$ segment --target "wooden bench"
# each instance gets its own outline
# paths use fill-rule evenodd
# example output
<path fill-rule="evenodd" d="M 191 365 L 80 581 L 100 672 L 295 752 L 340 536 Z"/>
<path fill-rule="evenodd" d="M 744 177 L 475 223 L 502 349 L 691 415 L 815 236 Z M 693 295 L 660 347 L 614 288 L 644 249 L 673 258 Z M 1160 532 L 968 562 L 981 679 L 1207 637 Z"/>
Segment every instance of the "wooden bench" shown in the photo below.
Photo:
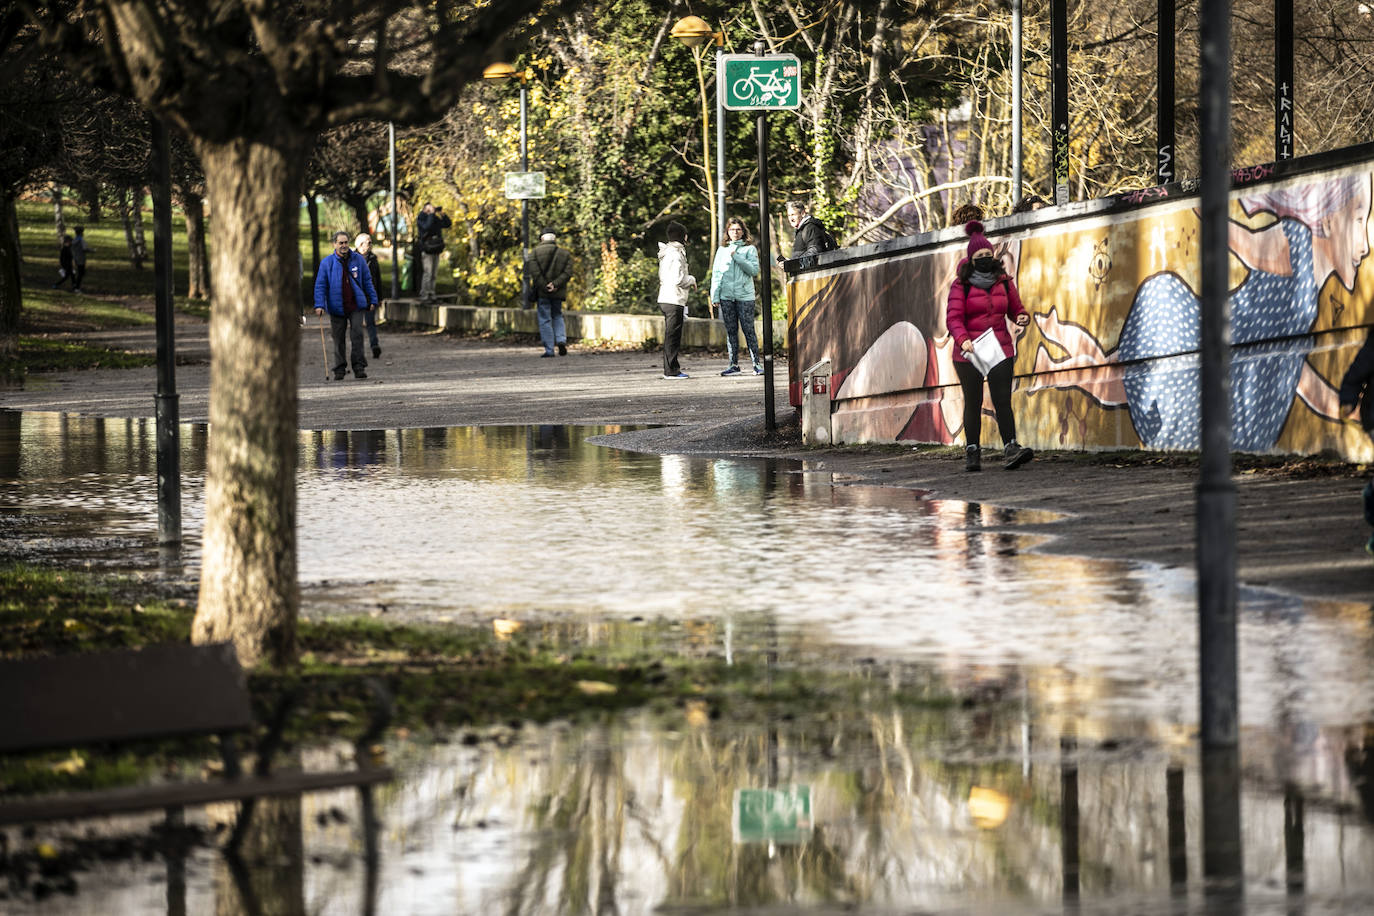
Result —
<path fill-rule="evenodd" d="M 231 643 L 201 646 L 175 645 L 96 653 L 0 661 L 0 755 L 140 741 L 219 735 L 224 777 L 194 782 L 176 782 L 0 800 L 0 826 L 77 818 L 89 818 L 164 808 L 177 813 L 185 806 L 232 801 L 244 802 L 230 845 L 236 847 L 252 815 L 253 799 L 265 796 L 283 796 L 355 786 L 364 789 L 393 778 L 390 769 L 368 765 L 366 746 L 384 730 L 390 712 L 383 701 L 359 747 L 358 769 L 326 772 L 270 772 L 270 767 L 289 709 L 289 698 L 279 705 L 252 774 L 243 773 L 235 738 L 255 727 L 246 682 Z"/>

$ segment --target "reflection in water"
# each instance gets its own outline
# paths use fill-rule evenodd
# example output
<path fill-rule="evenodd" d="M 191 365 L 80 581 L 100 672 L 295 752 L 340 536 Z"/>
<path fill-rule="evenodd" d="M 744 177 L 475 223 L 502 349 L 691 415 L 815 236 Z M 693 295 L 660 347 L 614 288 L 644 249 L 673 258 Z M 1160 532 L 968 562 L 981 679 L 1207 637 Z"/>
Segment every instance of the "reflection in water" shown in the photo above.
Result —
<path fill-rule="evenodd" d="M 1239 623 L 1244 769 L 1200 767 L 1190 743 L 1197 710 L 1194 584 L 1185 573 L 1034 554 L 1014 528 L 1026 515 L 994 506 L 931 501 L 914 492 L 837 483 L 831 475 L 791 464 L 630 454 L 594 444 L 588 430 L 552 426 L 302 433 L 298 484 L 303 601 L 307 614 L 370 613 L 435 620 L 521 619 L 529 633 L 609 656 L 627 647 L 762 665 L 761 689 L 778 670 L 812 664 L 855 688 L 845 713 L 651 710 L 581 724 L 522 729 L 495 742 L 391 745 L 402 780 L 376 793 L 381 849 L 369 852 L 356 827 L 367 814 L 349 794 L 304 799 L 298 818 L 274 821 L 276 865 L 250 864 L 246 883 L 209 855 L 143 872 L 136 863 L 93 871 L 74 900 L 45 903 L 42 912 L 144 913 L 183 898 L 187 912 L 234 911 L 280 897 L 281 911 L 411 913 L 626 913 L 761 906 L 905 912 L 981 906 L 1002 912 L 1094 907 L 1113 900 L 1133 912 L 1208 912 L 1199 877 L 1244 864 L 1249 911 L 1288 894 L 1295 908 L 1337 912 L 1374 890 L 1374 851 L 1368 819 L 1374 797 L 1374 681 L 1368 611 L 1244 591 Z M 177 557 L 157 554 L 153 422 L 0 413 L 0 543 L 7 555 L 196 579 L 205 429 L 182 427 L 186 547 Z M 737 822 L 739 792 L 806 789 L 808 827 L 757 834 Z M 1239 787 L 1227 830 L 1203 824 L 1205 795 L 1226 782 Z M 660 646 L 646 623 L 661 616 L 675 622 Z M 967 700 L 951 707 L 909 702 L 953 693 Z M 361 554 L 337 550 L 341 535 L 369 545 Z"/>

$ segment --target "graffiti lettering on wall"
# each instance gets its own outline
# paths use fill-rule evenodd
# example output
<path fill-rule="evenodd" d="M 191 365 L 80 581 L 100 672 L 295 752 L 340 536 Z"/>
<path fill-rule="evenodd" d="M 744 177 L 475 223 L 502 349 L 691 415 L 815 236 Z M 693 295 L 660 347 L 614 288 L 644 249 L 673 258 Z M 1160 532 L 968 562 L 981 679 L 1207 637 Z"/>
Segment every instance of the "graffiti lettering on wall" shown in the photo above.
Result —
<path fill-rule="evenodd" d="M 1015 410 L 1020 441 L 1039 447 L 1197 449 L 1200 443 L 1199 288 L 1199 225 L 1195 201 L 1176 193 L 1135 211 L 1054 225 L 998 239 L 994 223 L 989 234 L 1033 319 L 1028 328 L 1008 327 L 1016 341 Z M 1311 453 L 1329 449 L 1358 460 L 1370 453 L 1369 439 L 1339 416 L 1335 385 L 1374 318 L 1374 268 L 1369 265 L 1370 172 L 1348 170 L 1252 187 L 1233 195 L 1229 238 L 1231 255 L 1231 398 L 1233 448 L 1254 452 Z M 838 268 L 830 273 L 803 275 L 790 287 L 797 367 L 830 357 L 834 366 L 832 431 L 836 442 L 913 441 L 952 443 L 963 438 L 963 413 L 944 310 L 964 246 L 950 245 Z M 997 442 L 990 403 L 982 405 L 983 442 Z"/>

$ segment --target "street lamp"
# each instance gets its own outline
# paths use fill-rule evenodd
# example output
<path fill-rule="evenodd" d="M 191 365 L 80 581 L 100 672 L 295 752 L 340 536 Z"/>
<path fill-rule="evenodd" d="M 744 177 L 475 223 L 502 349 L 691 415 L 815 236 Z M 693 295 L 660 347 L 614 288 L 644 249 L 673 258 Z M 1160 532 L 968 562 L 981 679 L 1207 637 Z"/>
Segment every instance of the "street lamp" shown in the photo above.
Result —
<path fill-rule="evenodd" d="M 716 46 L 717 80 L 721 79 L 724 31 L 715 31 L 700 17 L 689 15 L 678 21 L 671 30 L 670 34 L 692 50 L 697 72 L 701 97 L 703 130 L 703 167 L 705 172 L 712 229 L 714 235 L 713 246 L 723 235 L 722 227 L 725 219 L 725 193 L 724 166 L 725 151 L 724 112 L 717 106 L 716 157 L 716 177 L 714 193 L 712 187 L 709 145 L 709 107 L 700 57 L 695 50 L 710 41 Z"/>
<path fill-rule="evenodd" d="M 534 76 L 532 70 L 517 71 L 508 63 L 498 62 L 485 67 L 482 78 L 496 82 L 503 82 L 510 79 L 518 79 L 520 84 L 520 169 L 522 173 L 528 172 L 527 139 L 527 81 Z M 522 197 L 521 202 L 521 239 L 522 243 L 521 284 L 521 295 L 520 306 L 525 308 L 529 301 L 528 276 L 524 266 L 529 258 L 528 200 Z"/>

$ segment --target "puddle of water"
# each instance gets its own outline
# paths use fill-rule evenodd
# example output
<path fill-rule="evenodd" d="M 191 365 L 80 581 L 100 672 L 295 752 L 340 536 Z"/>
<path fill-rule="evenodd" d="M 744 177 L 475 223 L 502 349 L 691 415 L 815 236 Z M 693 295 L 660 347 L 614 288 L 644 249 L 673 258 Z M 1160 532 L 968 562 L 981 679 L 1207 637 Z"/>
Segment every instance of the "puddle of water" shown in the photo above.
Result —
<path fill-rule="evenodd" d="M 302 434 L 298 486 L 303 611 L 308 614 L 382 613 L 395 618 L 472 622 L 512 616 L 592 651 L 646 638 L 647 620 L 671 619 L 661 650 L 820 668 L 874 687 L 843 717 L 693 722 L 649 709 L 597 723 L 527 728 L 496 743 L 392 746 L 404 778 L 379 796 L 385 828 L 376 882 L 357 863 L 357 808 L 350 793 L 307 801 L 290 846 L 304 849 L 290 883 L 310 912 L 425 912 L 721 912 L 731 907 L 881 912 L 1038 912 L 1061 905 L 1076 849 L 1080 907 L 1125 905 L 1133 912 L 1202 912 L 1199 777 L 1189 739 L 1196 720 L 1195 587 L 1190 573 L 1028 553 L 1017 511 L 925 499 L 921 493 L 850 484 L 799 464 L 629 454 L 588 442 L 607 428 L 511 427 Z M 1242 796 L 1248 913 L 1288 907 L 1289 853 L 1302 839 L 1306 912 L 1363 912 L 1374 891 L 1374 858 L 1366 812 L 1374 801 L 1374 683 L 1368 610 L 1243 590 L 1240 628 L 1245 775 Z M 33 560 L 157 571 L 153 422 L 0 413 L 0 549 Z M 110 866 L 64 912 L 140 912 L 159 876 L 156 864 Z M 787 786 L 807 786 L 810 827 L 752 839 L 736 810 Z M 183 426 L 184 579 L 194 583 L 203 478 L 204 428 Z M 204 855 L 189 862 L 190 913 L 224 901 L 219 860 Z M 891 690 L 914 682 L 971 698 L 967 709 L 912 708 L 895 701 Z M 1187 879 L 1182 896 L 1170 891 L 1181 835 Z M 316 823 L 320 805 L 350 812 L 349 824 Z M 361 561 L 336 549 L 340 537 L 368 544 Z M 1294 834 L 1294 798 L 1306 805 Z"/>

